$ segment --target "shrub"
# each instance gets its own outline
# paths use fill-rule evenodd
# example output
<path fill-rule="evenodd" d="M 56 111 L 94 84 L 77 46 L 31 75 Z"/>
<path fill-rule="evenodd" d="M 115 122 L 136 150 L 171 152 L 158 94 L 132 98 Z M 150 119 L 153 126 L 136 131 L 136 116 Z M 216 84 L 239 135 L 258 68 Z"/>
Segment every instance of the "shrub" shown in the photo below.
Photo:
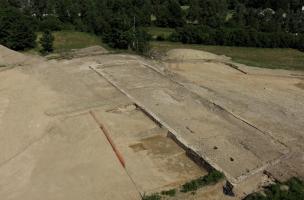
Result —
<path fill-rule="evenodd" d="M 185 193 L 198 190 L 199 186 L 199 180 L 197 179 L 198 180 L 193 180 L 189 182 L 188 182 L 183 185 L 182 186 L 181 192 Z"/>
<path fill-rule="evenodd" d="M 304 199 L 304 182 L 296 178 L 293 178 L 288 181 L 287 182 L 274 184 L 266 188 L 265 188 L 263 196 L 261 193 L 254 193 L 250 195 L 249 195 L 243 200 L 300 200 Z"/>
<path fill-rule="evenodd" d="M 179 42 L 180 40 L 180 36 L 176 31 L 172 33 L 171 33 L 168 38 L 169 41 L 174 42 Z"/>
<path fill-rule="evenodd" d="M 215 184 L 224 178 L 224 174 L 218 171 L 214 170 L 207 175 L 191 181 L 182 185 L 181 192 L 185 193 L 190 192 L 191 192 L 195 191 L 204 186 L 209 185 Z"/>
<path fill-rule="evenodd" d="M 150 50 L 150 46 L 149 42 L 151 38 L 151 34 L 150 36 L 145 30 L 141 29 L 137 29 L 135 32 L 135 39 L 134 37 L 132 41 L 130 41 L 129 45 L 131 46 L 133 51 L 137 52 L 139 54 L 146 55 Z"/>
<path fill-rule="evenodd" d="M 28 48 L 32 48 L 36 45 L 35 40 L 36 42 L 36 35 L 34 31 L 34 27 L 32 18 L 24 15 L 21 12 L 21 11 L 15 8 L 8 7 L 6 8 L 0 8 L 0 43 L 12 49 L 17 50 L 23 50 Z"/>
<path fill-rule="evenodd" d="M 297 45 L 297 49 L 301 50 L 299 51 L 304 51 L 304 34 L 300 34 L 298 37 Z"/>
<path fill-rule="evenodd" d="M 45 17 L 40 23 L 39 26 L 39 30 L 42 31 L 50 30 L 51 31 L 58 31 L 62 30 L 63 24 L 57 17 L 53 16 L 49 16 Z"/>
<path fill-rule="evenodd" d="M 142 198 L 142 200 L 161 200 L 161 196 L 158 194 L 153 194 L 151 195 L 144 195 Z"/>
<path fill-rule="evenodd" d="M 156 38 L 157 41 L 165 41 L 165 39 L 166 39 L 164 35 L 158 35 Z"/>
<path fill-rule="evenodd" d="M 162 191 L 161 193 L 162 195 L 171 196 L 172 197 L 176 195 L 176 189 L 172 189 L 167 191 Z"/>
<path fill-rule="evenodd" d="M 43 34 L 42 38 L 40 39 L 40 43 L 42 47 L 42 48 L 41 52 L 44 53 L 48 53 L 53 51 L 53 47 L 54 37 L 51 32 L 52 31 L 46 30 Z"/>

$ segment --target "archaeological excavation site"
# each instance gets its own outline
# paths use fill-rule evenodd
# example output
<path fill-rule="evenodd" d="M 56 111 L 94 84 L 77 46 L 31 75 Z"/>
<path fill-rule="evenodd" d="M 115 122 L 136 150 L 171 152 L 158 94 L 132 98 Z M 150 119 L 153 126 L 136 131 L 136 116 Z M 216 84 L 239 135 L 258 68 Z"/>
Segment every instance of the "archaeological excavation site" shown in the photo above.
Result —
<path fill-rule="evenodd" d="M 152 59 L 125 53 L 113 53 L 99 46 L 95 46 L 70 52 L 69 55 L 48 57 L 16 52 L 0 45 L 0 84 L 0 200 L 96 200 L 101 198 L 105 200 L 141 200 L 150 195 L 159 194 L 165 199 L 189 200 L 241 200 L 249 194 L 277 181 L 283 182 L 293 177 L 304 179 L 304 73 L 300 71 L 276 70 L 251 67 L 237 63 L 228 57 L 197 50 L 185 49 L 175 49 L 167 51 L 162 57 Z M 201 184 L 213 182 L 193 191 L 191 186 Z M 224 175 L 215 182 L 211 178 L 216 178 L 220 175 Z"/>

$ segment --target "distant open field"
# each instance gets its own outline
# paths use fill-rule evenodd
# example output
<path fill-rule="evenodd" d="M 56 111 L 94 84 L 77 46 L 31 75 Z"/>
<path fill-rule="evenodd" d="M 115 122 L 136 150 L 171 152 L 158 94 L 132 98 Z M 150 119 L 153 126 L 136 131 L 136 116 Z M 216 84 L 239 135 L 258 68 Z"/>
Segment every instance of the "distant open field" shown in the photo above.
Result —
<path fill-rule="evenodd" d="M 258 67 L 276 69 L 304 70 L 304 53 L 297 50 L 291 49 L 279 49 L 259 48 L 237 47 L 219 46 L 197 45 L 192 45 L 179 43 L 167 42 L 160 42 L 155 41 L 151 42 L 152 49 L 153 48 L 163 53 L 171 49 L 178 48 L 187 48 L 207 51 L 213 53 L 221 55 L 225 55 L 231 57 L 234 61 L 251 66 Z M 53 33 L 55 37 L 54 46 L 55 53 L 61 52 L 68 51 L 72 49 L 76 49 L 83 48 L 96 45 L 100 45 L 106 47 L 102 42 L 100 37 L 95 35 L 81 32 L 71 31 L 60 31 Z M 163 28 L 152 27 L 145 29 L 153 36 L 161 35 L 168 37 L 172 33 L 173 29 L 167 28 Z M 38 52 L 41 46 L 37 45 L 37 47 L 30 52 Z M 38 33 L 38 38 L 41 38 L 41 33 Z"/>
<path fill-rule="evenodd" d="M 170 36 L 175 30 L 170 28 L 153 27 L 152 27 L 149 27 L 145 29 L 149 34 L 156 38 L 158 36 L 164 36 L 166 38 Z"/>
<path fill-rule="evenodd" d="M 55 36 L 54 47 L 54 52 L 56 53 L 61 52 L 68 51 L 72 49 L 78 49 L 98 45 L 105 46 L 102 42 L 101 37 L 95 36 L 97 35 L 82 32 L 72 31 L 59 31 L 57 32 L 53 32 L 54 38 Z M 38 33 L 37 36 L 37 47 L 33 50 L 29 51 L 33 53 L 40 51 L 39 39 L 42 35 L 42 33 Z"/>
<path fill-rule="evenodd" d="M 216 54 L 230 56 L 234 61 L 251 66 L 275 69 L 283 69 L 300 70 L 304 70 L 304 53 L 297 50 L 291 49 L 279 49 L 259 48 L 237 47 L 219 46 L 197 45 L 191 45 L 179 43 L 165 42 L 152 42 L 151 47 L 163 53 L 171 49 L 178 48 L 187 48 L 208 51 Z"/>
<path fill-rule="evenodd" d="M 68 31 L 59 31 L 61 32 L 56 32 L 54 33 L 55 39 L 54 45 L 55 49 L 55 51 L 62 51 L 72 49 L 76 49 L 83 48 L 96 45 L 102 45 L 102 43 L 101 38 L 95 35 L 82 32 Z"/>

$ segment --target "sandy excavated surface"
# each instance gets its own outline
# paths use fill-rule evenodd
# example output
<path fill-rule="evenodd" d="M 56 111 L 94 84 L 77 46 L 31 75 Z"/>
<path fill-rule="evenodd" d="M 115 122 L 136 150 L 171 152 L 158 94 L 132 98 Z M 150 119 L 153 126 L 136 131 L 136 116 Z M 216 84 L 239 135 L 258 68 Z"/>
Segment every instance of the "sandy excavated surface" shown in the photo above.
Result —
<path fill-rule="evenodd" d="M 249 125 L 237 119 L 228 113 L 224 112 L 218 107 L 194 94 L 180 85 L 171 81 L 153 70 L 139 63 L 130 65 L 113 63 L 111 67 L 106 63 L 105 67 L 102 63 L 94 68 L 100 73 L 119 88 L 134 101 L 141 106 L 168 128 L 183 144 L 190 148 L 210 163 L 219 170 L 224 171 L 229 180 L 235 184 L 240 182 L 254 171 L 262 170 L 271 163 L 276 161 L 285 155 L 289 151 L 284 146 L 269 136 L 261 132 Z"/>
<path fill-rule="evenodd" d="M 132 106 L 132 101 L 88 67 L 104 60 L 100 56 L 95 57 L 85 56 L 81 58 L 60 61 L 39 59 L 21 55 L 30 61 L 21 66 L 0 71 L 0 199 L 15 200 L 38 200 L 42 199 L 63 200 L 91 199 L 118 200 L 131 200 L 140 199 L 140 193 L 160 191 L 164 188 L 172 188 L 192 179 L 205 175 L 206 171 L 197 166 L 193 161 L 186 156 L 186 152 L 167 137 L 167 131 L 156 124 L 142 112 Z M 90 111 L 94 112 L 99 120 L 107 126 L 113 140 L 126 162 L 126 169 L 123 168 L 112 148 L 96 120 L 91 116 Z M 3 57 L 3 62 L 8 63 L 7 57 Z M 5 52 L 11 52 L 14 59 L 14 52 L 6 49 Z M 93 54 L 86 49 L 89 56 Z M 20 56 L 17 52 L 16 58 Z"/>
<path fill-rule="evenodd" d="M 186 151 L 174 142 L 170 137 L 175 136 L 186 148 L 188 152 L 194 152 L 215 168 L 224 172 L 229 181 L 237 185 L 241 193 L 247 193 L 258 187 L 260 183 L 268 180 L 262 174 L 265 170 L 279 180 L 284 180 L 295 175 L 304 177 L 304 147 L 303 126 L 304 116 L 303 73 L 280 70 L 272 70 L 252 68 L 234 63 L 226 57 L 193 50 L 174 50 L 169 52 L 167 60 L 162 65 L 136 56 L 115 54 L 105 55 L 102 48 L 93 47 L 73 52 L 70 60 L 47 60 L 37 57 L 22 55 L 0 46 L 0 64 L 12 67 L 0 72 L 0 199 L 17 200 L 37 200 L 44 199 L 61 200 L 94 199 L 117 200 L 140 199 L 140 194 L 175 188 L 187 181 L 205 175 L 206 171 L 198 166 L 186 155 Z M 222 186 L 217 185 L 198 192 L 197 196 L 178 197 L 177 199 L 230 199 L 222 195 Z M 106 127 L 116 147 L 127 165 L 123 168 L 106 137 L 99 127 L 101 123 Z"/>
<path fill-rule="evenodd" d="M 301 86 L 303 73 L 290 71 L 250 68 L 233 62 L 229 60 L 224 60 L 213 55 L 208 59 L 209 53 L 194 51 L 195 55 L 185 56 L 180 60 L 175 61 L 169 56 L 164 68 L 157 66 L 149 66 L 144 60 L 129 56 L 115 56 L 105 57 L 94 69 L 147 111 L 174 134 L 184 144 L 206 160 L 214 167 L 225 172 L 229 181 L 240 186 L 249 193 L 250 189 L 244 182 L 255 188 L 258 181 L 263 182 L 261 178 L 254 178 L 255 182 L 251 180 L 253 176 L 265 171 L 272 175 L 279 180 L 285 180 L 293 176 L 304 177 L 303 166 L 303 125 L 304 117 L 303 95 Z M 174 50 L 177 57 L 188 54 L 193 50 Z"/>
<path fill-rule="evenodd" d="M 26 56 L 20 53 L 18 53 L 7 48 L 1 45 L 0 46 L 0 65 L 5 66 L 15 65 L 16 64 L 20 64 L 26 60 Z"/>
<path fill-rule="evenodd" d="M 77 58 L 77 57 L 86 56 L 90 55 L 91 56 L 103 54 L 110 53 L 106 49 L 100 46 L 94 46 L 90 47 L 81 49 L 73 50 L 72 52 L 73 56 Z"/>
<path fill-rule="evenodd" d="M 27 56 L 23 54 L 9 49 L 1 45 L 0 46 L 0 67 L 15 67 L 13 66 L 23 65 L 31 63 L 33 64 L 34 63 L 36 64 L 41 62 L 42 58 L 34 56 Z M 1 71 L 1 68 L 0 69 Z"/>
<path fill-rule="evenodd" d="M 229 61 L 230 59 L 230 58 L 225 56 L 221 56 L 207 52 L 197 50 L 187 49 L 174 49 L 169 51 L 165 54 L 167 55 L 166 58 L 168 60 L 178 61 L 191 60 L 216 60 Z"/>
<path fill-rule="evenodd" d="M 108 110 L 119 103 L 129 102 L 120 93 L 94 73 L 79 67 L 74 67 L 68 63 L 63 63 L 58 67 L 57 63 L 47 63 L 49 64 L 13 68 L 0 73 L 0 152 L 0 199 L 18 200 L 23 199 L 33 200 L 37 199 L 94 199 L 98 198 L 107 199 L 140 199 L 138 191 L 118 161 L 111 147 L 96 123 L 86 110 L 100 106 Z M 115 193 L 112 189 L 115 185 Z"/>
<path fill-rule="evenodd" d="M 143 113 L 139 110 L 135 109 L 136 110 L 122 111 L 113 110 L 106 112 L 102 111 L 98 111 L 97 114 L 98 119 L 106 124 L 115 143 L 123 154 L 127 164 L 127 171 L 137 186 L 141 193 L 151 193 L 178 187 L 188 181 L 207 174 L 205 170 L 200 169 L 197 165 L 186 156 L 186 152 L 182 149 L 172 140 L 166 137 L 167 135 L 167 131 L 161 128 Z"/>
<path fill-rule="evenodd" d="M 240 119 L 256 127 L 260 130 L 288 148 L 290 152 L 286 158 L 278 165 L 274 166 L 268 170 L 279 180 L 285 180 L 292 176 L 300 176 L 304 177 L 304 145 L 304 132 L 304 95 L 303 90 L 304 76 L 303 72 L 280 70 L 274 70 L 254 68 L 236 64 L 245 74 L 230 67 L 226 64 L 217 60 L 212 62 L 196 61 L 192 61 L 193 57 L 185 58 L 183 62 L 173 62 L 169 55 L 166 66 L 168 70 L 175 74 L 174 79 L 182 84 L 190 90 L 198 94 L 202 97 L 222 107 Z"/>

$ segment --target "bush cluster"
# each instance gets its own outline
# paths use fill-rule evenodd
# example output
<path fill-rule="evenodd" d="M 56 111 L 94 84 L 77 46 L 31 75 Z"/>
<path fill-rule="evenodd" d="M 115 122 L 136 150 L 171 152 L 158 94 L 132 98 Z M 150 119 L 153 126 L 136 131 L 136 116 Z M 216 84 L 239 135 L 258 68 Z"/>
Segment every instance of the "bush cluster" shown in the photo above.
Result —
<path fill-rule="evenodd" d="M 162 191 L 161 194 L 163 195 L 172 197 L 176 195 L 176 189 L 170 189 L 172 190 Z"/>
<path fill-rule="evenodd" d="M 1 4 L 0 6 L 0 44 L 4 45 L 12 49 L 17 50 L 24 50 L 28 48 L 32 48 L 36 45 L 35 40 L 36 42 L 36 36 L 35 31 L 32 24 L 32 18 L 23 14 L 20 10 L 13 7 L 1 7 Z"/>
<path fill-rule="evenodd" d="M 225 177 L 223 173 L 219 172 L 220 171 L 213 170 L 207 175 L 191 181 L 186 183 L 180 187 L 180 192 L 186 193 L 189 192 L 194 192 L 200 188 L 208 185 L 212 185 L 217 183 Z M 144 195 L 142 199 L 143 200 L 161 200 L 162 198 L 162 196 L 160 195 L 174 197 L 176 194 L 177 190 L 176 189 L 172 189 L 167 191 L 163 191 L 159 194 L 157 193 L 150 195 Z"/>
<path fill-rule="evenodd" d="M 142 200 L 161 200 L 161 196 L 158 194 L 153 194 L 151 195 L 144 195 L 142 198 Z"/>
<path fill-rule="evenodd" d="M 284 183 L 280 183 L 274 184 L 264 189 L 266 190 L 262 193 L 255 193 L 248 196 L 243 200 L 303 200 L 304 198 L 304 182 L 296 178 L 293 178 L 288 181 Z"/>
<path fill-rule="evenodd" d="M 204 186 L 215 184 L 224 178 L 224 174 L 218 171 L 213 171 L 208 174 L 209 175 L 204 176 L 186 183 L 183 186 L 182 184 L 181 192 L 185 193 L 189 192 L 193 192 Z"/>

